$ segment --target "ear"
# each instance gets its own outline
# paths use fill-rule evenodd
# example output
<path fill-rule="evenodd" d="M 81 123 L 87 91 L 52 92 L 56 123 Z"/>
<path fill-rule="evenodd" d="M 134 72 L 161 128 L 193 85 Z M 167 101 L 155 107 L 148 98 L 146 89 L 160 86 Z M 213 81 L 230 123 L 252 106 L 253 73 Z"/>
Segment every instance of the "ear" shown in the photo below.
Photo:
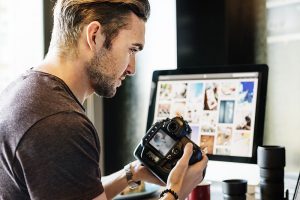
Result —
<path fill-rule="evenodd" d="M 105 37 L 102 33 L 102 28 L 101 24 L 97 21 L 92 21 L 94 22 L 89 23 L 86 29 L 86 40 L 88 45 L 91 50 L 91 51 L 95 51 L 103 46 L 104 40 L 105 42 Z"/>

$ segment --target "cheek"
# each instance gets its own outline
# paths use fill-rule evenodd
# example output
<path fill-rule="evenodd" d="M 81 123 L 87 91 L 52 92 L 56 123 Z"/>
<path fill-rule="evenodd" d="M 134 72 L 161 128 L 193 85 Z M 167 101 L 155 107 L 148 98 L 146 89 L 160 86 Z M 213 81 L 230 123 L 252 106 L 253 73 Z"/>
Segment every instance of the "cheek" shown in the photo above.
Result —
<path fill-rule="evenodd" d="M 121 55 L 118 59 L 117 66 L 115 67 L 117 67 L 119 72 L 123 74 L 126 70 L 130 62 L 130 56 L 122 56 L 121 58 Z"/>
<path fill-rule="evenodd" d="M 123 75 L 127 68 L 130 62 L 130 55 L 128 51 L 126 49 L 128 48 L 120 47 L 118 48 L 112 49 L 109 53 L 107 59 L 108 57 L 107 63 L 110 63 L 109 69 L 108 70 L 117 78 L 121 77 Z"/>

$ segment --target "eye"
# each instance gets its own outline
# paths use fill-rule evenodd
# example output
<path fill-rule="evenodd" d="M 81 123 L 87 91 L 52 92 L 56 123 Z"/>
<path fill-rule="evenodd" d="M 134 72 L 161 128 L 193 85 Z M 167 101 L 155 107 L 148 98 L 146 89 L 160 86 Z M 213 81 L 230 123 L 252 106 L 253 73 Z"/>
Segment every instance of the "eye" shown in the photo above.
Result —
<path fill-rule="evenodd" d="M 135 48 L 130 48 L 130 54 L 132 55 L 137 53 L 139 51 Z"/>

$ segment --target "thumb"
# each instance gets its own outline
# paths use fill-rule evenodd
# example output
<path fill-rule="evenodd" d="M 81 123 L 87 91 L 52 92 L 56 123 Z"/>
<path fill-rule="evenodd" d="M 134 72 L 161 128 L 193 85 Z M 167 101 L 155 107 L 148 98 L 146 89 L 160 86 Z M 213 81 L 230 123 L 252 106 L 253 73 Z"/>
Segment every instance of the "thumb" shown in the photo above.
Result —
<path fill-rule="evenodd" d="M 187 164 L 188 166 L 188 164 L 193 152 L 193 145 L 191 143 L 187 143 L 184 148 L 184 152 L 182 156 L 179 160 L 178 162 L 182 164 Z"/>
<path fill-rule="evenodd" d="M 181 187 L 186 173 L 189 165 L 189 160 L 192 154 L 193 145 L 190 143 L 189 143 L 185 145 L 184 152 L 182 156 L 177 162 L 177 163 L 173 169 L 172 169 L 168 178 L 168 183 L 166 184 L 177 191 L 179 191 Z"/>
<path fill-rule="evenodd" d="M 191 143 L 187 143 L 185 146 L 183 155 L 182 156 L 178 161 L 175 167 L 177 169 L 181 171 L 182 171 L 183 175 L 185 173 L 188 167 L 190 158 L 192 154 L 193 150 L 193 145 Z"/>

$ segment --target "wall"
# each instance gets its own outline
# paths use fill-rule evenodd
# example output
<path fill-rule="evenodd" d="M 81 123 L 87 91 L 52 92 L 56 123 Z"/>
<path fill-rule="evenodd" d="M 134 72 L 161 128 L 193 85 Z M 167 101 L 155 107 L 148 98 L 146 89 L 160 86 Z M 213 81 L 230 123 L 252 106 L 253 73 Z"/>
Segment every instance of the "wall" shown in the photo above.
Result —
<path fill-rule="evenodd" d="M 299 120 L 300 106 L 299 102 L 300 96 L 300 78 L 299 80 L 300 70 L 299 66 L 300 60 L 300 27 L 299 23 L 300 19 L 300 1 L 276 0 L 278 1 L 270 0 L 267 3 L 267 9 L 266 13 L 267 17 L 267 62 L 270 68 L 269 75 L 268 92 L 266 112 L 265 136 L 264 140 L 266 144 L 281 145 L 286 147 L 286 171 L 295 172 L 299 172 L 300 168 L 300 148 L 299 144 L 300 140 L 300 125 Z"/>
<path fill-rule="evenodd" d="M 178 67 L 195 66 L 221 64 L 240 64 L 265 63 L 266 59 L 265 52 L 265 1 L 257 0 L 246 1 L 232 0 L 211 0 L 209 1 L 194 1 L 190 2 L 182 1 L 177 1 L 177 43 Z"/>
<path fill-rule="evenodd" d="M 0 91 L 6 87 L 8 83 L 9 83 L 26 70 L 37 65 L 43 58 L 43 37 L 42 2 L 33 0 L 25 1 L 18 0 L 16 1 L 1 1 L 0 2 L 0 77 Z M 28 10 L 31 10 L 29 15 Z"/>

